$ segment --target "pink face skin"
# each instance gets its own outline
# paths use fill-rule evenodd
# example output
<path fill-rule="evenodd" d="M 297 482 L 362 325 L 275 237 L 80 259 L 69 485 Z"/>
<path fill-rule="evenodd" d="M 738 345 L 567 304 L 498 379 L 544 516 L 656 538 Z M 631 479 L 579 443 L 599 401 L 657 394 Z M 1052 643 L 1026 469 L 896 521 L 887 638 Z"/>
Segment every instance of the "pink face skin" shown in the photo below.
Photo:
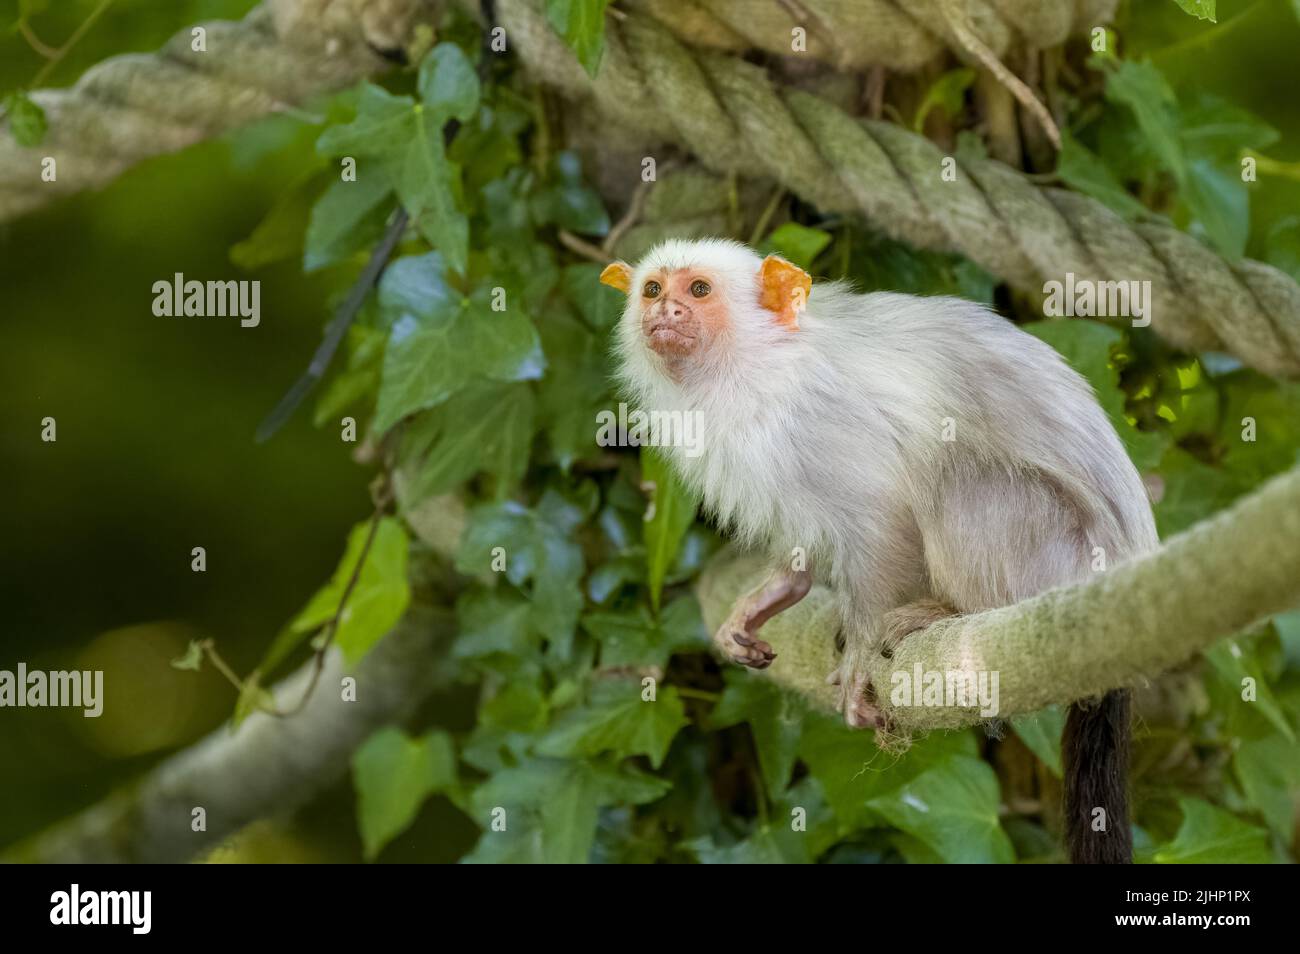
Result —
<path fill-rule="evenodd" d="M 728 327 L 727 300 L 709 271 L 697 268 L 670 270 L 655 270 L 646 275 L 640 287 L 630 290 L 640 301 L 642 331 L 648 347 L 662 357 L 670 371 L 679 367 Z"/>

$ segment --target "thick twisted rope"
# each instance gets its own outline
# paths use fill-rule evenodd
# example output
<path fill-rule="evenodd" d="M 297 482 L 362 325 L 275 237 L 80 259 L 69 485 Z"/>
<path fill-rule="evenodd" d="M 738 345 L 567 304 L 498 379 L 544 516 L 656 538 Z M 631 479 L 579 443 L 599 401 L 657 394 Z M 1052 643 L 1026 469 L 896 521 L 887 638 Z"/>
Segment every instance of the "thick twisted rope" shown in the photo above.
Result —
<path fill-rule="evenodd" d="M 18 147 L 6 126 L 0 130 L 0 223 L 61 196 L 104 184 L 141 160 L 180 149 L 267 114 L 303 102 L 315 94 L 337 89 L 391 65 L 376 50 L 402 49 L 422 7 L 421 0 L 268 0 L 240 21 L 206 22 L 205 53 L 192 49 L 192 27 L 180 31 L 156 53 L 115 56 L 91 68 L 69 89 L 33 91 L 32 99 L 45 110 L 49 128 L 43 143 L 33 148 Z M 43 159 L 55 159 L 55 181 L 42 179 Z"/>
<path fill-rule="evenodd" d="M 631 0 L 619 6 L 655 18 L 687 44 L 734 52 L 756 49 L 778 55 L 791 55 L 792 30 L 803 28 L 808 56 L 842 69 L 859 69 L 877 64 L 896 71 L 912 71 L 933 60 L 946 47 L 960 52 L 966 45 L 942 9 L 943 0 Z M 1118 0 L 960 0 L 972 29 L 996 56 L 1017 45 L 1038 49 L 1059 45 L 1070 37 L 1110 22 Z"/>
<path fill-rule="evenodd" d="M 538 77 L 571 98 L 588 100 L 623 135 L 639 143 L 680 142 L 711 170 L 774 179 L 825 212 L 860 214 L 885 233 L 919 247 L 959 252 L 1023 292 L 1043 296 L 1045 281 L 1065 281 L 1067 273 L 1094 281 L 1150 281 L 1150 326 L 1169 341 L 1185 350 L 1228 350 L 1248 365 L 1275 376 L 1300 376 L 1300 287 L 1286 274 L 1255 260 L 1227 261 L 1195 238 L 1158 221 L 1128 223 L 1099 202 L 1067 190 L 1042 186 L 996 160 L 955 158 L 955 182 L 942 178 L 945 156 L 934 143 L 892 124 L 859 119 L 814 94 L 775 86 L 762 68 L 733 57 L 691 49 L 655 20 L 634 15 L 608 24 L 606 53 L 597 80 L 592 82 L 530 0 L 499 0 L 498 13 L 515 50 Z"/>
<path fill-rule="evenodd" d="M 891 658 L 877 657 L 870 670 L 878 701 L 899 731 L 916 732 L 970 725 L 983 719 L 978 707 L 895 705 L 889 697 L 898 672 L 911 679 L 919 666 L 922 673 L 998 673 L 998 717 L 1033 712 L 1051 703 L 1069 703 L 1121 687 L 1134 686 L 1188 660 L 1217 640 L 1300 603 L 1300 468 L 1273 479 L 1229 509 L 1171 539 L 1157 551 L 1111 568 L 1086 583 L 1055 589 L 1008 607 L 942 621 L 906 637 Z M 762 634 L 778 653 L 766 676 L 824 708 L 834 708 L 835 695 L 824 679 L 836 663 L 834 645 L 838 619 L 829 593 L 817 587 L 803 602 L 765 624 Z M 707 625 L 718 627 L 736 598 L 762 581 L 764 570 L 757 559 L 724 554 L 701 576 L 698 591 Z"/>

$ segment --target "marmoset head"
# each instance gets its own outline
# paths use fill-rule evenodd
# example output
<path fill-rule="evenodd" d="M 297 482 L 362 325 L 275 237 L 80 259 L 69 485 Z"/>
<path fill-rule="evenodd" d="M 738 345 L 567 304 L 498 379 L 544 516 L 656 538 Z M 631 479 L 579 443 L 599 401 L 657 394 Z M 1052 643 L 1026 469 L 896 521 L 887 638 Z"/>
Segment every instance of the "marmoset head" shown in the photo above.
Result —
<path fill-rule="evenodd" d="M 678 382 L 693 369 L 701 369 L 736 356 L 738 341 L 760 341 L 772 335 L 786 335 L 798 331 L 798 320 L 810 293 L 811 279 L 805 271 L 774 254 L 762 259 L 748 247 L 726 240 L 713 239 L 695 241 L 673 240 L 662 243 L 647 253 L 635 268 L 621 261 L 608 265 L 599 277 L 601 281 L 629 295 L 618 337 L 624 363 L 647 364 Z"/>

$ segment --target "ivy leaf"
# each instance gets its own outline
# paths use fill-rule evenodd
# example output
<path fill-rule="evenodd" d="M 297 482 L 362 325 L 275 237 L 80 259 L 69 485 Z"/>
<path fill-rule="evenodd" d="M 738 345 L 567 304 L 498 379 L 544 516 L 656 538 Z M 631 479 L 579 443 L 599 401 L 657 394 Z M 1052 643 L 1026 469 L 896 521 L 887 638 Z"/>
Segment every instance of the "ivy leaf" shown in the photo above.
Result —
<path fill-rule="evenodd" d="M 1126 220 L 1134 220 L 1145 212 L 1145 207 L 1125 189 L 1102 160 L 1080 143 L 1067 129 L 1063 129 L 1061 150 L 1058 158 L 1057 175 L 1069 186 L 1102 202 Z"/>
<path fill-rule="evenodd" d="M 421 100 L 440 124 L 451 117 L 465 123 L 469 121 L 478 109 L 480 94 L 480 84 L 476 72 L 461 48 L 453 43 L 445 42 L 437 45 L 427 54 L 421 63 L 418 76 L 418 89 Z"/>
<path fill-rule="evenodd" d="M 604 49 L 604 14 L 610 0 L 546 0 L 546 15 L 553 28 L 559 33 L 574 52 L 588 74 L 594 78 L 597 73 Z"/>
<path fill-rule="evenodd" d="M 1212 94 L 1198 92 L 1182 101 L 1180 109 L 1182 117 L 1182 140 L 1187 153 L 1237 165 L 1244 150 L 1263 150 L 1277 142 L 1280 137 L 1279 132 L 1259 117 Z"/>
<path fill-rule="evenodd" d="M 1275 860 L 1268 846 L 1268 832 L 1244 822 L 1232 815 L 1200 799 L 1186 797 L 1179 800 L 1184 819 L 1173 841 L 1156 851 L 1154 861 L 1160 864 L 1224 863 L 1241 864 L 1271 863 Z"/>
<path fill-rule="evenodd" d="M 594 263 L 584 262 L 566 266 L 563 271 L 562 284 L 565 295 L 589 328 L 599 331 L 614 326 L 622 315 L 627 298 L 618 291 L 598 281 L 603 267 Z"/>
<path fill-rule="evenodd" d="M 568 757 L 593 756 L 609 751 L 619 759 L 633 755 L 646 755 L 655 769 L 661 765 L 677 732 L 688 723 L 682 702 L 674 686 L 661 686 L 654 701 L 643 701 L 640 681 L 619 680 L 598 684 L 588 704 L 564 713 L 537 746 L 538 754 Z"/>
<path fill-rule="evenodd" d="M 1272 734 L 1261 738 L 1240 740 L 1233 754 L 1234 771 L 1250 804 L 1258 809 L 1272 830 L 1288 844 L 1292 841 L 1295 830 L 1295 808 L 1292 793 L 1300 784 L 1300 748 L 1295 741 Z"/>
<path fill-rule="evenodd" d="M 1066 711 L 1061 706 L 1053 705 L 1037 712 L 1014 717 L 1010 721 L 1016 733 L 1031 751 L 1059 778 L 1063 776 L 1061 740 L 1066 718 Z"/>
<path fill-rule="evenodd" d="M 375 243 L 383 231 L 383 217 L 378 214 L 381 209 L 386 210 L 386 200 L 392 192 L 386 176 L 361 171 L 355 181 L 334 181 L 311 209 L 303 250 L 303 270 L 309 272 L 340 262 Z"/>
<path fill-rule="evenodd" d="M 314 202 L 323 185 L 319 172 L 312 172 L 297 181 L 274 202 L 264 218 L 247 238 L 231 247 L 229 256 L 232 263 L 243 269 L 257 269 L 296 257 L 302 251 L 304 230 L 307 226 Z"/>
<path fill-rule="evenodd" d="M 373 734 L 355 753 L 352 760 L 352 774 L 357 796 L 357 818 L 366 860 L 373 860 L 385 846 L 413 822 L 421 805 L 432 794 L 448 790 L 456 781 L 456 759 L 452 739 L 447 733 L 435 730 L 419 738 L 411 738 L 395 727 L 386 727 Z"/>
<path fill-rule="evenodd" d="M 794 766 L 808 710 L 806 702 L 796 694 L 783 689 L 771 681 L 735 667 L 725 669 L 726 689 L 710 716 L 710 725 L 721 728 L 747 721 L 753 735 L 761 771 L 768 793 L 774 797 L 784 791 Z"/>
<path fill-rule="evenodd" d="M 552 224 L 565 229 L 586 234 L 603 235 L 609 231 L 610 223 L 600 196 L 583 181 L 580 159 L 574 151 L 563 151 L 553 157 L 549 166 L 548 185 L 536 192 L 532 198 L 531 209 L 538 224 Z"/>
<path fill-rule="evenodd" d="M 199 641 L 191 639 L 184 654 L 170 662 L 172 668 L 184 671 L 200 671 L 203 657 L 203 651 Z"/>
<path fill-rule="evenodd" d="M 573 531 L 584 517 L 580 509 L 550 489 L 532 512 L 514 501 L 479 506 L 473 510 L 456 561 L 457 569 L 472 576 L 491 571 L 497 547 L 504 549 L 506 578 L 518 587 L 531 582 L 530 598 L 534 609 L 529 618 L 537 634 L 560 647 L 570 646 L 583 600 L 580 582 L 585 566 L 581 548 L 574 538 Z"/>
<path fill-rule="evenodd" d="M 1104 93 L 1108 100 L 1129 107 L 1147 142 L 1165 167 L 1181 183 L 1187 179 L 1187 170 L 1182 145 L 1177 99 L 1164 77 L 1155 66 L 1148 62 L 1122 60 L 1108 75 Z"/>
<path fill-rule="evenodd" d="M 356 116 L 351 122 L 328 127 L 317 140 L 317 152 L 326 156 L 368 156 L 392 162 L 404 155 L 412 136 L 415 101 L 409 96 L 393 94 L 371 83 L 363 83 L 359 97 Z"/>
<path fill-rule="evenodd" d="M 606 363 L 606 345 L 575 319 L 564 313 L 547 315 L 539 328 L 548 370 L 540 385 L 538 396 L 538 410 L 554 461 L 567 473 L 575 461 L 594 454 L 597 446 L 597 419 L 607 402 L 609 379 Z"/>
<path fill-rule="evenodd" d="M 917 110 L 912 128 L 918 133 L 923 132 L 925 120 L 930 112 L 936 107 L 941 109 L 946 116 L 953 117 L 962 109 L 966 91 L 976 79 L 976 70 L 964 67 L 947 71 L 938 77 L 930 86 Z"/>
<path fill-rule="evenodd" d="M 1120 341 L 1123 332 L 1098 322 L 1077 319 L 1035 322 L 1024 326 L 1024 330 L 1052 346 L 1065 358 L 1072 368 L 1086 379 L 1095 391 L 1099 402 L 1124 444 L 1132 461 L 1139 471 L 1151 469 L 1159 462 L 1169 442 L 1168 434 L 1158 431 L 1140 431 L 1128 420 L 1124 408 L 1125 397 L 1119 387 L 1118 371 L 1111 363 L 1111 348 Z"/>
<path fill-rule="evenodd" d="M 1279 703 L 1264 678 L 1264 667 L 1254 650 L 1239 639 L 1234 638 L 1217 643 L 1204 653 L 1205 657 L 1223 683 L 1230 696 L 1245 703 L 1242 694 L 1248 678 L 1254 683 L 1255 700 L 1247 704 L 1257 709 L 1288 742 L 1297 743 L 1296 735 Z"/>
<path fill-rule="evenodd" d="M 583 618 L 582 626 L 601 643 L 600 665 L 605 668 L 665 666 L 673 652 L 686 649 L 705 650 L 709 644 L 697 601 L 692 596 L 683 596 L 669 604 L 656 619 L 642 604 L 630 610 L 592 613 Z"/>
<path fill-rule="evenodd" d="M 1158 471 L 1164 485 L 1162 498 L 1154 508 L 1160 537 L 1165 538 L 1188 528 L 1227 506 L 1241 494 L 1242 487 L 1228 472 L 1202 463 L 1185 451 L 1175 446 L 1170 448 L 1159 464 Z"/>
<path fill-rule="evenodd" d="M 362 86 L 356 117 L 349 123 L 328 128 L 317 141 L 317 152 L 331 156 L 371 157 L 379 161 L 390 184 L 395 187 L 404 208 L 423 236 L 443 253 L 449 266 L 463 274 L 468 255 L 468 223 L 461 209 L 460 167 L 446 158 L 442 130 L 448 109 L 463 109 L 463 100 L 429 109 L 409 96 L 397 96 L 369 83 Z"/>
<path fill-rule="evenodd" d="M 494 590 L 478 589 L 466 593 L 457 600 L 456 608 L 458 635 L 452 649 L 455 658 L 481 658 L 497 655 L 520 658 L 530 655 L 537 649 L 529 625 L 530 604 L 520 597 L 503 589 Z"/>
<path fill-rule="evenodd" d="M 644 531 L 646 551 L 647 579 L 652 605 L 657 613 L 666 574 L 675 561 L 682 541 L 695 518 L 698 501 L 679 479 L 672 468 L 657 450 L 645 446 L 640 452 L 643 480 L 653 488 L 650 499 L 649 520 L 645 522 Z"/>
<path fill-rule="evenodd" d="M 1178 6 L 1185 12 L 1195 17 L 1199 20 L 1208 20 L 1216 23 L 1216 0 L 1175 0 Z"/>
<path fill-rule="evenodd" d="M 706 864 L 806 864 L 814 862 L 836 838 L 835 821 L 814 778 L 805 778 L 774 802 L 771 821 L 759 824 L 745 839 L 719 848 L 709 836 L 688 844 L 695 852 L 699 861 Z M 793 823 L 797 811 L 804 827 L 796 829 Z"/>
<path fill-rule="evenodd" d="M 830 243 L 832 236 L 824 230 L 808 227 L 795 222 L 786 222 L 772 232 L 764 244 L 764 249 L 777 253 L 792 263 L 806 270 L 810 270 L 815 259 Z"/>
<path fill-rule="evenodd" d="M 437 406 L 473 382 L 485 379 L 505 383 L 535 379 L 541 375 L 545 365 L 536 329 L 520 310 L 493 311 L 485 294 L 477 292 L 453 305 L 448 298 L 436 298 L 426 303 L 423 315 L 404 314 L 393 327 L 386 350 L 374 426 L 384 432 L 410 413 Z M 416 280 L 407 269 L 387 293 L 389 300 L 407 296 Z M 420 266 L 436 272 L 425 279 L 437 285 L 438 260 L 425 256 Z M 381 285 L 381 302 L 385 301 L 386 289 Z"/>
<path fill-rule="evenodd" d="M 255 671 L 244 680 L 239 693 L 231 720 L 231 732 L 235 731 L 249 716 L 258 711 L 266 711 L 275 708 L 275 700 L 273 694 L 260 684 L 260 672 Z"/>
<path fill-rule="evenodd" d="M 1011 863 L 1014 859 L 1014 850 L 998 819 L 999 789 L 996 775 L 985 761 L 968 756 L 954 754 L 907 782 L 894 792 L 871 799 L 867 804 L 899 829 L 916 838 L 948 863 Z"/>
<path fill-rule="evenodd" d="M 808 766 L 811 774 L 819 781 L 843 831 L 870 826 L 878 821 L 878 814 L 867 804 L 873 799 L 893 792 L 931 767 L 954 755 L 976 756 L 973 734 L 966 732 L 934 733 L 916 742 L 900 757 L 884 753 L 875 744 L 872 732 L 847 728 L 839 717 L 813 711 L 805 721 L 799 744 L 799 756 Z"/>
<path fill-rule="evenodd" d="M 496 497 L 501 500 L 522 479 L 527 468 L 533 434 L 534 401 L 531 389 L 522 383 L 503 387 L 476 387 L 461 393 L 426 413 L 426 418 L 404 436 L 400 453 L 403 465 L 413 464 L 413 475 L 408 493 L 411 500 L 419 501 L 450 490 L 481 471 L 495 478 Z"/>
<path fill-rule="evenodd" d="M 1239 259 L 1244 254 L 1250 226 L 1249 194 L 1238 174 L 1223 171 L 1208 159 L 1197 159 L 1188 164 L 1188 178 L 1182 197 L 1198 229 L 1221 254 L 1230 259 Z"/>
<path fill-rule="evenodd" d="M 409 604 L 410 588 L 406 573 L 408 540 L 399 520 L 385 516 L 380 521 L 354 587 L 343 610 L 334 640 L 349 665 L 355 665 L 399 620 Z M 364 549 L 369 530 L 369 522 L 356 525 L 351 532 L 343 557 L 330 582 L 317 593 L 274 642 L 260 668 L 268 672 L 303 639 L 333 618 Z"/>
<path fill-rule="evenodd" d="M 8 119 L 10 131 L 17 145 L 28 148 L 39 146 L 47 133 L 47 120 L 44 110 L 24 92 L 16 91 L 7 95 L 3 102 L 4 112 Z"/>
<path fill-rule="evenodd" d="M 462 860 L 467 863 L 586 863 L 590 857 L 601 807 L 613 804 L 643 804 L 662 797 L 669 789 L 669 783 L 626 766 L 612 767 L 585 762 L 536 759 L 498 772 L 472 793 L 471 806 L 475 818 L 486 829 L 474 850 Z M 489 826 L 494 819 L 504 820 L 504 830 L 492 830 Z"/>

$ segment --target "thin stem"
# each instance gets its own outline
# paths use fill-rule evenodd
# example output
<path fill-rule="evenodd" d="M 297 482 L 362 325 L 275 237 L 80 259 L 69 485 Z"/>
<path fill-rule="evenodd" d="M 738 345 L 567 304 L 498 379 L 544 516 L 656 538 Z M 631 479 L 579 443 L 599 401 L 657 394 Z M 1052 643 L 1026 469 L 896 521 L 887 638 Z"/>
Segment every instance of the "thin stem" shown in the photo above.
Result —
<path fill-rule="evenodd" d="M 38 87 L 42 82 L 76 44 L 93 26 L 112 4 L 113 0 L 103 0 L 60 48 L 53 52 L 31 82 L 32 89 Z"/>

